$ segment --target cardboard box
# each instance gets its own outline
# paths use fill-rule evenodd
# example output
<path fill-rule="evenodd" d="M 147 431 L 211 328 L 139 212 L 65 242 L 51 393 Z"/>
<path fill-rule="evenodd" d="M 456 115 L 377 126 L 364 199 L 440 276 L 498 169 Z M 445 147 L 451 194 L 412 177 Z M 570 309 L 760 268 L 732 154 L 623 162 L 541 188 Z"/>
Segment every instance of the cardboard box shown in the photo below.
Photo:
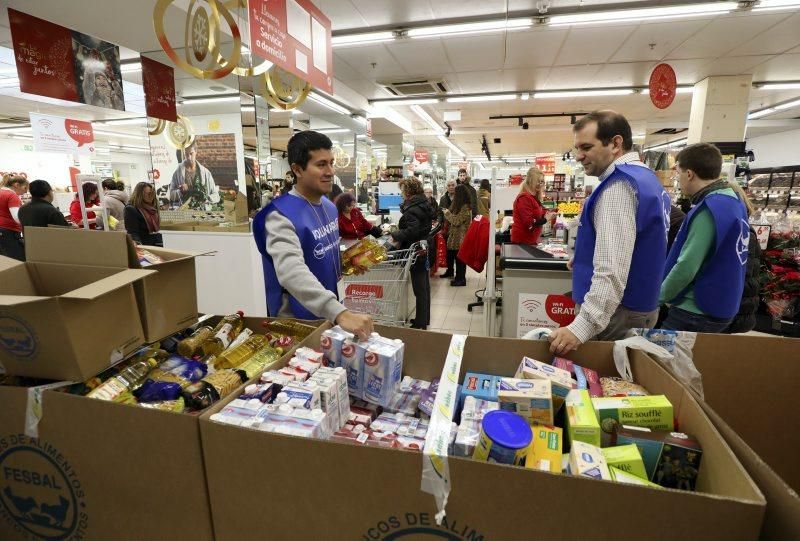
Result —
<path fill-rule="evenodd" d="M 632 445 L 620 445 L 603 449 L 603 454 L 609 467 L 613 467 L 638 477 L 644 480 L 649 479 L 642 457 L 637 446 Z"/>
<path fill-rule="evenodd" d="M 567 396 L 565 401 L 566 409 L 565 420 L 568 438 L 570 443 L 573 441 L 581 441 L 596 446 L 600 446 L 601 438 L 601 428 L 591 401 L 591 398 L 588 390 L 572 390 Z"/>
<path fill-rule="evenodd" d="M 652 428 L 662 430 L 670 430 L 674 429 L 673 406 L 666 397 L 658 395 L 648 396 L 612 397 L 593 398 L 592 403 L 595 409 L 601 429 L 601 443 L 603 447 L 613 445 L 615 432 L 622 425 L 628 425 Z"/>
<path fill-rule="evenodd" d="M 209 541 L 214 540 L 199 428 L 199 416 L 180 414 L 109 402 L 48 390 L 42 392 L 41 413 L 37 440 L 24 436 L 29 388 L 0 386 L 0 539 L 7 540 L 74 539 L 186 539 Z M 249 318 L 246 326 L 261 331 L 261 318 Z M 291 358 L 294 348 L 281 359 L 285 364 Z"/>
<path fill-rule="evenodd" d="M 84 380 L 118 362 L 145 342 L 133 284 L 156 272 L 147 270 L 125 270 L 85 265 L 71 265 L 37 260 L 35 251 L 26 263 L 0 256 L 0 362 L 9 374 L 47 379 L 79 381 Z"/>
<path fill-rule="evenodd" d="M 145 267 L 156 272 L 134 285 L 146 342 L 155 342 L 192 324 L 198 318 L 197 295 L 194 258 L 200 254 L 190 253 L 147 246 L 143 248 L 162 258 L 165 262 Z M 54 228 L 26 228 L 26 255 L 42 262 L 82 265 L 89 263 L 119 269 L 142 269 L 133 242 L 125 232 L 105 232 L 101 234 L 91 231 Z"/>
<path fill-rule="evenodd" d="M 206 412 L 200 422 L 216 539 L 223 541 L 250 538 L 254 532 L 267 532 L 273 539 L 378 539 L 413 535 L 457 539 L 517 539 L 531 528 L 531 516 L 536 518 L 537 538 L 572 539 L 586 538 L 590 531 L 592 539 L 673 539 L 678 538 L 755 539 L 759 533 L 765 505 L 760 493 L 699 406 L 683 387 L 645 354 L 633 350 L 630 362 L 635 379 L 653 392 L 666 395 L 673 404 L 682 428 L 700 437 L 705 454 L 695 494 L 590 480 L 454 457 L 447 459 L 452 484 L 443 524 L 436 526 L 434 497 L 420 490 L 422 463 L 420 453 L 278 435 L 210 422 Z M 470 336 L 466 341 L 459 382 L 467 372 L 513 374 L 523 356 L 548 359 L 548 342 Z M 383 335 L 404 340 L 406 347 L 404 362 L 405 375 L 428 381 L 439 376 L 450 344 L 450 334 L 379 326 L 375 329 Z M 589 342 L 570 355 L 572 359 L 606 377 L 615 373 L 611 343 Z M 314 510 L 313 520 L 300 520 L 275 500 L 276 487 L 300 487 L 304 509 Z M 567 510 L 574 509 L 576 500 L 581 502 L 581 520 L 571 520 Z M 652 519 L 668 509 L 669 522 Z M 265 466 L 265 457 L 274 457 L 276 467 Z M 616 520 L 622 508 L 625 512 L 624 520 Z M 298 467 L 285 467 L 288 461 Z"/>
<path fill-rule="evenodd" d="M 560 474 L 562 471 L 562 464 L 563 433 L 562 428 L 540 425 L 538 426 L 533 426 L 533 439 L 526 458 L 525 466 L 528 468 Z"/>

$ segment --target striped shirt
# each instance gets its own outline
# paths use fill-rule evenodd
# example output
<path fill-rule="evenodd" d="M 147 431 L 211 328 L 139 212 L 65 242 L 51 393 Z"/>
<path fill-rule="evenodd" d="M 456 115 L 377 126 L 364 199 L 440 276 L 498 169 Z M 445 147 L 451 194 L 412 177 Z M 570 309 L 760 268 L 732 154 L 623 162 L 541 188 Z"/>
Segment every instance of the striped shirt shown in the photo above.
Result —
<path fill-rule="evenodd" d="M 614 182 L 600 194 L 594 208 L 592 219 L 596 234 L 595 249 L 593 257 L 593 273 L 591 285 L 578 314 L 568 329 L 583 343 L 598 335 L 607 327 L 612 316 L 620 304 L 627 284 L 636 237 L 636 215 L 638 207 L 638 199 L 634 188 L 627 182 Z M 645 167 L 636 152 L 629 152 L 616 159 L 603 173 L 600 177 L 601 184 L 611 175 L 618 164 L 631 164 Z M 654 281 L 662 277 L 652 277 Z"/>

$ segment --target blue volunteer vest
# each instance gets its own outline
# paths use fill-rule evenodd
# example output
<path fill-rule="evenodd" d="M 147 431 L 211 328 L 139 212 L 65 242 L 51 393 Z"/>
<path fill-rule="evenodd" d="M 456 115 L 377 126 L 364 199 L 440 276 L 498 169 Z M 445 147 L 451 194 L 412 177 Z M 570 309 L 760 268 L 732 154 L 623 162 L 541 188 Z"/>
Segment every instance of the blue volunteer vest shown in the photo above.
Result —
<path fill-rule="evenodd" d="M 291 221 L 294 225 L 303 251 L 305 263 L 324 288 L 334 293 L 338 298 L 337 283 L 340 272 L 338 213 L 335 205 L 324 196 L 321 200 L 321 204 L 312 206 L 308 201 L 291 193 L 276 198 L 255 216 L 253 226 L 254 238 L 258 249 L 262 256 L 268 314 L 273 317 L 278 315 L 281 306 L 284 292 L 289 296 L 289 306 L 294 317 L 301 319 L 320 319 L 321 315 L 312 313 L 282 287 L 278 279 L 272 259 L 266 250 L 266 239 L 265 220 L 270 213 L 276 211 Z"/>
<path fill-rule="evenodd" d="M 638 200 L 636 220 L 637 234 L 627 284 L 620 304 L 631 311 L 650 312 L 657 308 L 660 289 L 660 278 L 663 274 L 667 249 L 667 235 L 669 227 L 670 199 L 651 170 L 642 166 L 624 164 L 617 165 L 613 173 L 596 188 L 585 203 L 580 219 L 580 226 L 576 242 L 573 264 L 573 300 L 582 304 L 590 288 L 594 271 L 593 260 L 597 233 L 592 220 L 594 208 L 599 197 L 612 182 L 628 182 L 636 191 Z"/>
<path fill-rule="evenodd" d="M 692 220 L 701 209 L 707 208 L 713 216 L 716 231 L 714 251 L 700 269 L 693 283 L 675 298 L 666 302 L 674 303 L 682 299 L 689 288 L 693 288 L 694 298 L 697 305 L 706 315 L 721 319 L 733 318 L 738 312 L 744 285 L 748 254 L 749 226 L 745 207 L 738 198 L 712 192 L 690 211 L 683 222 L 668 256 L 664 276 L 668 275 L 676 263 L 687 237 Z"/>

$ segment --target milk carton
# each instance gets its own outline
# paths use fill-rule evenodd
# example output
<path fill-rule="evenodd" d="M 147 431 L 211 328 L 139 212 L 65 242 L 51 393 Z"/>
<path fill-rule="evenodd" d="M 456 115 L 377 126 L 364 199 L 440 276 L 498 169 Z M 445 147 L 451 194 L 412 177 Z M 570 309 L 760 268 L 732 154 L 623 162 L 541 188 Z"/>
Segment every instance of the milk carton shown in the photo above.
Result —
<path fill-rule="evenodd" d="M 344 423 L 341 419 L 339 412 L 339 399 L 338 395 L 339 383 L 337 378 L 329 377 L 321 375 L 316 376 L 311 380 L 319 387 L 321 403 L 321 408 L 326 414 L 331 433 L 339 429 Z"/>
<path fill-rule="evenodd" d="M 341 360 L 341 365 L 346 371 L 349 394 L 358 398 L 363 398 L 364 392 L 364 359 L 367 349 L 371 344 L 368 342 L 358 342 L 348 338 L 342 343 Z"/>
<path fill-rule="evenodd" d="M 531 380 L 508 378 L 501 378 L 499 391 L 497 395 L 500 405 L 500 409 L 515 412 L 522 416 L 530 423 L 553 425 L 553 410 L 552 387 L 549 379 Z"/>
<path fill-rule="evenodd" d="M 275 404 L 287 404 L 293 407 L 309 409 L 321 409 L 321 404 L 319 388 L 317 385 L 311 382 L 293 382 L 283 387 L 281 391 L 277 396 L 275 400 Z"/>
<path fill-rule="evenodd" d="M 402 345 L 376 342 L 369 346 L 364 356 L 363 365 L 363 399 L 369 402 L 383 406 L 387 406 L 398 389 L 402 373 Z"/>
<path fill-rule="evenodd" d="M 324 356 L 323 352 L 314 350 L 314 349 L 307 347 L 301 347 L 296 350 L 294 354 L 296 358 L 311 361 L 321 366 L 324 365 Z"/>
<path fill-rule="evenodd" d="M 341 359 L 343 344 L 346 339 L 353 339 L 354 335 L 345 331 L 338 326 L 323 331 L 320 340 L 320 344 L 323 356 L 326 366 L 332 367 L 343 366 L 342 359 Z"/>
<path fill-rule="evenodd" d="M 341 422 L 344 423 L 349 418 L 350 408 L 350 401 L 348 391 L 348 384 L 347 375 L 345 369 L 341 367 L 332 368 L 328 367 L 323 367 L 318 370 L 318 374 L 335 378 L 338 383 L 338 394 L 339 414 Z"/>

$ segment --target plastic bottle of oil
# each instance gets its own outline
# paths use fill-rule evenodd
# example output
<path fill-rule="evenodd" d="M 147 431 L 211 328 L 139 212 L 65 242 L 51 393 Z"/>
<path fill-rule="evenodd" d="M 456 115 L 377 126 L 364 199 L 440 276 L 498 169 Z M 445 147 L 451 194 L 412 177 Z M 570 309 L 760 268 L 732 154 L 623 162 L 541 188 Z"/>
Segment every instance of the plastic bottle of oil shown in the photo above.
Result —
<path fill-rule="evenodd" d="M 127 391 L 132 391 L 144 382 L 149 372 L 158 365 L 158 361 L 151 357 L 135 363 L 90 392 L 87 397 L 110 401 L 115 401 Z"/>
<path fill-rule="evenodd" d="M 212 338 L 205 341 L 202 346 L 204 355 L 217 355 L 226 349 L 242 330 L 244 326 L 243 312 L 239 312 L 226 316 L 218 325 Z"/>
<path fill-rule="evenodd" d="M 263 348 L 247 360 L 234 369 L 240 376 L 243 382 L 248 381 L 265 370 L 269 366 L 279 361 L 284 352 L 279 348 L 273 348 L 268 346 Z"/>
<path fill-rule="evenodd" d="M 238 366 L 251 357 L 258 351 L 268 344 L 267 336 L 257 334 L 251 336 L 235 348 L 230 348 L 217 356 L 214 362 L 214 367 L 218 370 L 228 368 L 233 368 Z"/>
<path fill-rule="evenodd" d="M 209 326 L 202 326 L 190 336 L 180 341 L 177 346 L 178 354 L 184 357 L 189 358 L 201 353 L 203 343 L 211 339 L 214 334 L 213 329 Z"/>

